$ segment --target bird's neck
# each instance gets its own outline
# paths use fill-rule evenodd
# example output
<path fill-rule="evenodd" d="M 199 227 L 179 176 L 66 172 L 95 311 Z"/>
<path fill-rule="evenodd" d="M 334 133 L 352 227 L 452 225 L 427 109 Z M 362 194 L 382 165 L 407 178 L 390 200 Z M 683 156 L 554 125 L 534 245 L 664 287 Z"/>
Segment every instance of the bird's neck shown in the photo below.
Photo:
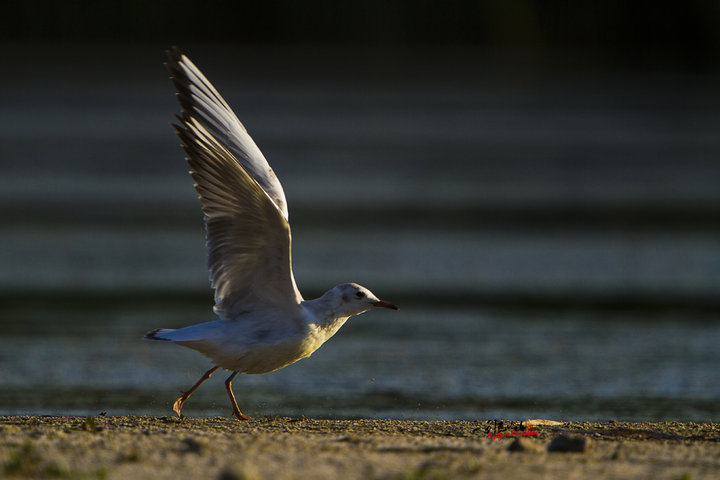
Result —
<path fill-rule="evenodd" d="M 336 311 L 326 297 L 321 297 L 315 300 L 303 301 L 302 304 L 306 312 L 306 320 L 308 328 L 312 331 L 314 331 L 321 337 L 323 342 L 335 334 L 340 327 L 345 323 L 349 316 Z"/>
<path fill-rule="evenodd" d="M 340 321 L 340 325 L 346 321 L 349 316 L 345 313 L 341 312 L 336 302 L 326 294 L 316 299 L 302 302 L 301 304 L 306 311 L 308 323 L 313 323 L 320 327 L 331 327 Z"/>

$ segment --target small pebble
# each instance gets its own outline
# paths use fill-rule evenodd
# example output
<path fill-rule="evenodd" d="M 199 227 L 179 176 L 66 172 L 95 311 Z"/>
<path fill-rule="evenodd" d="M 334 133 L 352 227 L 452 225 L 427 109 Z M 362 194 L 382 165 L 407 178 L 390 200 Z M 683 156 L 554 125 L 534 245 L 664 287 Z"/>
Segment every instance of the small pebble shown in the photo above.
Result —
<path fill-rule="evenodd" d="M 242 478 L 238 473 L 231 469 L 227 468 L 220 472 L 217 478 L 217 480 L 241 480 Z"/>
<path fill-rule="evenodd" d="M 591 443 L 591 439 L 577 434 L 561 434 L 552 439 L 552 440 L 548 446 L 548 452 L 586 452 L 590 447 Z"/>
<path fill-rule="evenodd" d="M 200 453 L 203 448 L 202 444 L 196 440 L 190 437 L 185 437 L 182 441 L 185 446 L 184 453 Z"/>
<path fill-rule="evenodd" d="M 245 468 L 238 470 L 228 467 L 222 469 L 216 478 L 219 480 L 256 480 L 262 477 L 252 468 Z"/>

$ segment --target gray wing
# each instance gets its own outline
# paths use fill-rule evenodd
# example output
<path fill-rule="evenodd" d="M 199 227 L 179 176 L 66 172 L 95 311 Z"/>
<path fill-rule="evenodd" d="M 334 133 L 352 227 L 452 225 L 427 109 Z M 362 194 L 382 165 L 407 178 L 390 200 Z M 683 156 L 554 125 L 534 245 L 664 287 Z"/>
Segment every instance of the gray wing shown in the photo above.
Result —
<path fill-rule="evenodd" d="M 177 96 L 182 108 L 182 113 L 185 118 L 193 117 L 214 137 L 229 150 L 240 164 L 265 191 L 285 217 L 289 219 L 286 199 L 281 184 L 261 152 L 227 103 L 195 65 L 175 47 L 167 52 L 169 59 L 167 66 L 171 74 L 171 78 L 177 90 Z"/>
<path fill-rule="evenodd" d="M 239 163 L 232 153 L 223 145 L 194 117 L 186 115 L 180 119 L 182 125 L 172 125 L 182 142 L 201 203 L 207 231 L 208 263 L 212 285 L 215 289 L 215 311 L 222 319 L 231 320 L 246 312 L 271 309 L 286 311 L 291 319 L 298 311 L 302 298 L 293 277 L 291 263 L 291 236 L 289 224 L 269 195 Z"/>

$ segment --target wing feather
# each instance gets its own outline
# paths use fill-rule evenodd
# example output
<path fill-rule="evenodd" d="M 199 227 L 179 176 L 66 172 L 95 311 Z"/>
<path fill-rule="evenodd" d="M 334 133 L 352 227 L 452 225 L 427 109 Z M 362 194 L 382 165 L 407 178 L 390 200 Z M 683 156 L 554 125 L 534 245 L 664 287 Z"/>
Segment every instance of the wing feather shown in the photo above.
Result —
<path fill-rule="evenodd" d="M 244 312 L 270 308 L 287 312 L 289 318 L 294 318 L 302 298 L 296 286 L 291 267 L 291 232 L 287 220 L 271 197 L 243 167 L 232 153 L 212 135 L 197 118 L 184 114 L 179 125 L 173 125 L 185 151 L 201 204 L 207 230 L 208 266 L 212 285 L 215 289 L 215 310 L 222 319 L 232 320 Z"/>
<path fill-rule="evenodd" d="M 289 218 L 286 199 L 281 185 L 274 172 L 261 152 L 227 103 L 207 79 L 191 61 L 175 47 L 167 52 L 169 60 L 167 66 L 176 89 L 184 118 L 195 118 L 206 130 L 212 136 L 228 150 L 245 170 L 261 187 L 275 204 L 285 218 Z"/>

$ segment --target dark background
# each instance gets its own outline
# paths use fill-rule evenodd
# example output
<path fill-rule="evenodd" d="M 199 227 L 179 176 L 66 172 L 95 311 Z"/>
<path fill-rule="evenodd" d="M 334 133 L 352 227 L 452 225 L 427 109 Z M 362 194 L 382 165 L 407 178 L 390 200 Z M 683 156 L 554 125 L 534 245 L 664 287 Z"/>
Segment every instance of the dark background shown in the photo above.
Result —
<path fill-rule="evenodd" d="M 167 42 L 168 38 L 177 43 L 207 42 L 249 45 L 310 45 L 379 46 L 509 47 L 532 50 L 540 57 L 560 51 L 572 50 L 579 61 L 598 61 L 610 65 L 637 68 L 655 65 L 697 70 L 717 69 L 720 44 L 720 3 L 712 1 L 660 2 L 631 1 L 581 1 L 569 2 L 518 0 L 498 1 L 436 1 L 422 0 L 411 2 L 371 0 L 354 2 L 273 0 L 268 2 L 165 0 L 152 2 L 137 0 L 118 2 L 38 1 L 6 2 L 0 22 L 0 41 L 23 41 Z"/>
<path fill-rule="evenodd" d="M 287 194 L 293 233 L 293 261 L 300 291 L 311 299 L 337 283 L 355 280 L 402 307 L 399 312 L 374 312 L 353 319 L 310 359 L 269 375 L 237 378 L 248 414 L 438 418 L 717 419 L 719 406 L 720 276 L 720 2 L 575 1 L 411 2 L 224 2 L 131 0 L 122 2 L 5 2 L 0 13 L 0 280 L 0 413 L 166 413 L 178 390 L 192 384 L 207 368 L 206 360 L 190 350 L 138 341 L 152 327 L 175 328 L 213 319 L 200 212 L 170 121 L 178 109 L 163 61 L 165 49 L 176 44 L 200 67 L 237 113 L 277 173 Z M 191 415 L 229 414 L 222 382 L 213 381 L 198 392 L 184 410 Z"/>

